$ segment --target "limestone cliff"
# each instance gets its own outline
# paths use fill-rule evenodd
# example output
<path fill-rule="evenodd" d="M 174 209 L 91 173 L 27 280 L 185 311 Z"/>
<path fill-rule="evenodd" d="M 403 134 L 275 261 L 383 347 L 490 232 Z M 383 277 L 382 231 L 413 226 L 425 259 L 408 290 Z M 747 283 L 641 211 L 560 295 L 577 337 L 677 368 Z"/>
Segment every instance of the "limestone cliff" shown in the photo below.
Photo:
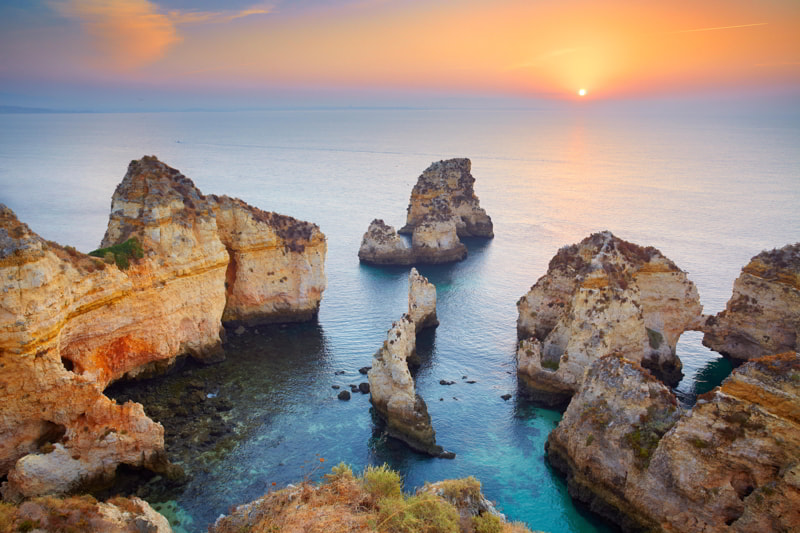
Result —
<path fill-rule="evenodd" d="M 800 359 L 795 352 L 758 359 L 739 368 L 717 389 L 700 398 L 696 406 L 687 413 L 681 413 L 671 392 L 641 367 L 614 354 L 594 362 L 580 391 L 574 396 L 560 424 L 548 439 L 548 458 L 552 464 L 567 475 L 571 495 L 590 504 L 592 509 L 620 523 L 627 530 L 702 532 L 794 531 L 800 528 Z"/>
<path fill-rule="evenodd" d="M 791 350 L 797 350 L 800 337 L 800 242 L 782 248 L 760 253 L 751 259 L 734 283 L 732 296 L 724 311 L 715 316 L 708 317 L 705 322 L 703 344 L 712 349 L 735 360 L 744 361 Z"/>
<path fill-rule="evenodd" d="M 432 163 L 419 177 L 412 191 L 408 211 L 406 225 L 398 232 L 411 234 L 414 228 L 421 224 L 428 215 L 439 214 L 446 211 L 456 224 L 458 237 L 493 237 L 493 227 L 491 219 L 479 205 L 479 200 L 474 191 L 475 178 L 471 174 L 471 161 L 466 158 L 457 158 Z"/>
<path fill-rule="evenodd" d="M 667 383 L 677 383 L 681 376 L 681 364 L 675 353 L 676 342 L 686 328 L 696 327 L 702 309 L 695 286 L 677 266 L 652 247 L 644 248 L 617 238 L 608 231 L 589 236 L 578 244 L 562 248 L 551 261 L 547 272 L 517 304 L 519 314 L 517 325 L 520 343 L 517 355 L 519 375 L 531 391 L 543 401 L 563 405 L 579 387 L 585 370 L 595 359 L 612 352 L 619 351 L 629 359 L 639 362 Z"/>
<path fill-rule="evenodd" d="M 405 442 L 415 450 L 439 457 L 450 458 L 454 457 L 453 453 L 444 451 L 436 442 L 435 435 L 425 401 L 415 391 L 415 385 L 408 366 L 409 359 L 415 356 L 417 331 L 423 327 L 435 325 L 435 307 L 431 310 L 431 304 L 435 305 L 435 287 L 413 269 L 409 277 L 409 314 L 404 314 L 401 319 L 393 323 L 381 348 L 373 355 L 372 366 L 368 373 L 372 405 L 386 424 L 386 430 L 389 435 Z M 418 324 L 414 319 L 421 320 Z"/>
<path fill-rule="evenodd" d="M 178 355 L 189 354 L 203 361 L 221 358 L 221 333 L 223 314 L 236 320 L 261 321 L 304 318 L 315 314 L 325 281 L 322 269 L 326 241 L 316 226 L 256 210 L 237 200 L 203 196 L 188 178 L 151 156 L 132 163 L 114 195 L 108 229 L 103 241 L 105 261 L 41 239 L 3 206 L 0 211 L 0 388 L 4 400 L 0 409 L 0 475 L 9 474 L 3 495 L 14 498 L 69 491 L 96 478 L 111 478 L 120 462 L 174 474 L 164 456 L 163 428 L 148 418 L 138 404 L 117 405 L 102 394 L 107 385 L 118 379 L 168 367 Z M 141 245 L 141 257 L 118 259 L 118 251 L 134 240 Z M 44 445 L 48 453 L 35 453 Z"/>
<path fill-rule="evenodd" d="M 102 245 L 107 246 L 120 243 L 132 235 L 142 235 L 146 248 L 168 257 L 178 254 L 213 252 L 196 248 L 201 242 L 191 234 L 197 234 L 200 228 L 207 228 L 215 247 L 230 257 L 226 260 L 224 321 L 240 321 L 252 324 L 306 320 L 316 315 L 326 283 L 324 272 L 326 240 L 316 225 L 286 216 L 262 211 L 240 200 L 222 196 L 204 196 L 188 178 L 154 158 L 146 158 L 132 162 L 127 175 L 114 193 L 108 229 Z"/>

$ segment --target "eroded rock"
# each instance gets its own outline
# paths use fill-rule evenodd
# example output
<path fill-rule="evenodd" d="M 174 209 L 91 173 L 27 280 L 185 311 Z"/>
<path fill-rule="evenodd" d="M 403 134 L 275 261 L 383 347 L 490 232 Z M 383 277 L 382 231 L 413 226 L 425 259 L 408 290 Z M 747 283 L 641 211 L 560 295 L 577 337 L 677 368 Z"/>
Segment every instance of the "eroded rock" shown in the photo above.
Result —
<path fill-rule="evenodd" d="M 360 261 L 373 264 L 402 265 L 409 265 L 414 263 L 415 259 L 412 249 L 404 239 L 397 234 L 394 228 L 386 224 L 381 219 L 375 219 L 371 223 L 362 240 L 358 255 Z"/>
<path fill-rule="evenodd" d="M 440 216 L 443 212 L 456 223 L 458 237 L 493 237 L 493 225 L 491 219 L 479 205 L 479 200 L 474 191 L 475 178 L 471 174 L 471 162 L 467 157 L 433 162 L 419 177 L 412 191 L 408 208 L 407 223 L 398 233 L 410 233 L 430 215 Z"/>
<path fill-rule="evenodd" d="M 552 464 L 567 474 L 571 494 L 629 530 L 704 532 L 792 531 L 800 528 L 800 359 L 795 351 L 756 360 L 740 367 L 718 388 L 699 399 L 696 407 L 682 414 L 672 393 L 640 366 L 615 355 L 604 357 L 591 366 L 581 390 L 574 396 L 560 424 L 548 439 L 548 457 Z"/>
<path fill-rule="evenodd" d="M 435 434 L 425 401 L 415 392 L 414 381 L 409 370 L 409 360 L 415 357 L 417 332 L 424 327 L 435 325 L 435 287 L 413 269 L 409 276 L 409 312 L 393 324 L 382 347 L 375 353 L 368 375 L 372 404 L 386 424 L 386 430 L 389 435 L 403 441 L 415 450 L 438 457 L 451 458 L 455 455 L 436 444 Z"/>
<path fill-rule="evenodd" d="M 734 360 L 745 361 L 797 349 L 800 336 L 800 242 L 782 248 L 760 253 L 751 259 L 734 283 L 732 296 L 726 305 L 726 309 L 715 316 L 707 317 L 703 329 L 705 333 L 703 340 L 704 345 Z"/>
<path fill-rule="evenodd" d="M 695 286 L 678 267 L 653 247 L 644 248 L 618 238 L 609 232 L 595 233 L 578 244 L 562 248 L 551 261 L 547 272 L 517 303 L 519 314 L 517 325 L 520 341 L 518 352 L 518 374 L 539 399 L 554 404 L 564 404 L 579 388 L 585 370 L 594 360 L 613 352 L 621 352 L 629 359 L 640 363 L 669 384 L 676 384 L 681 378 L 681 363 L 675 353 L 676 342 L 685 329 L 697 327 L 702 309 Z"/>
<path fill-rule="evenodd" d="M 163 427 L 148 418 L 138 403 L 117 404 L 103 395 L 103 389 L 116 380 L 165 370 L 183 353 L 208 362 L 222 357 L 220 335 L 223 316 L 245 322 L 303 319 L 315 315 L 324 285 L 325 238 L 314 225 L 251 208 L 239 200 L 203 196 L 188 178 L 151 156 L 133 162 L 115 192 L 104 247 L 118 245 L 135 238 L 141 252 L 120 258 L 109 250 L 99 259 L 39 238 L 5 206 L 0 206 L 0 387 L 4 395 L 0 411 L 0 475 L 9 475 L 4 494 L 22 497 L 69 491 L 95 478 L 111 478 L 120 462 L 171 474 L 164 452 Z M 36 453 L 44 446 L 49 453 Z"/>

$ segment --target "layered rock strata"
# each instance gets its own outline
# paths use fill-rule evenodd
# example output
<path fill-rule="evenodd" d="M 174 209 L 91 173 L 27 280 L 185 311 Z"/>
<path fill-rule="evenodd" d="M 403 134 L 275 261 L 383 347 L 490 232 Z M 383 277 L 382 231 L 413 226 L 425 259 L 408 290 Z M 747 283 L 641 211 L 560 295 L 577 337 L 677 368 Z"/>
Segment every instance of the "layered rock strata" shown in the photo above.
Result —
<path fill-rule="evenodd" d="M 590 367 L 581 390 L 574 396 L 558 427 L 548 436 L 548 461 L 567 475 L 570 493 L 628 530 L 703 532 L 795 531 L 800 527 L 800 359 L 795 351 L 756 360 L 740 367 L 717 389 L 700 398 L 694 409 L 682 414 L 672 393 L 640 366 L 617 355 L 605 356 Z"/>
<path fill-rule="evenodd" d="M 107 262 L 43 240 L 4 207 L 0 211 L 0 388 L 4 400 L 0 409 L 0 475 L 9 475 L 2 493 L 9 499 L 69 491 L 95 478 L 111 478 L 120 462 L 175 475 L 165 458 L 162 426 L 147 418 L 140 404 L 118 405 L 103 395 L 103 390 L 114 380 L 168 367 L 178 355 L 187 354 L 208 362 L 221 358 L 222 317 L 248 321 L 294 320 L 314 315 L 324 286 L 325 239 L 316 226 L 254 209 L 237 200 L 203 196 L 188 178 L 151 156 L 133 162 L 114 195 L 104 246 L 118 245 L 134 237 L 141 245 L 144 257 L 132 260 L 125 271 L 115 265 L 113 252 L 107 251 Z"/>
<path fill-rule="evenodd" d="M 537 399 L 554 405 L 565 404 L 579 388 L 586 368 L 596 359 L 613 352 L 621 352 L 629 359 L 640 363 L 667 383 L 674 384 L 680 380 L 682 366 L 675 352 L 677 341 L 685 329 L 697 327 L 702 309 L 695 286 L 677 266 L 653 247 L 644 248 L 618 238 L 609 232 L 592 234 L 578 244 L 562 248 L 551 261 L 547 272 L 517 304 L 519 314 L 517 325 L 520 342 L 517 354 L 519 376 Z"/>
<path fill-rule="evenodd" d="M 491 219 L 479 205 L 479 200 L 474 191 L 475 178 L 471 175 L 471 161 L 466 158 L 457 158 L 432 163 L 419 177 L 412 191 L 408 209 L 406 225 L 398 232 L 409 234 L 429 216 L 446 212 L 449 218 L 455 221 L 458 237 L 493 237 L 493 225 Z"/>
<path fill-rule="evenodd" d="M 415 357 L 417 332 L 424 327 L 438 324 L 435 318 L 435 291 L 435 287 L 413 269 L 409 277 L 409 312 L 399 320 L 393 323 L 382 346 L 373 356 L 372 366 L 368 372 L 372 406 L 386 424 L 386 432 L 391 436 L 403 441 L 415 450 L 437 457 L 450 458 L 456 456 L 451 452 L 447 452 L 436 443 L 435 434 L 425 401 L 415 391 L 414 381 L 409 370 L 409 360 Z"/>
<path fill-rule="evenodd" d="M 708 317 L 703 327 L 704 335 L 703 344 L 716 351 L 735 360 L 744 361 L 797 349 L 800 336 L 800 242 L 782 248 L 760 253 L 751 259 L 734 283 L 732 296 L 726 305 L 726 309 L 715 316 Z"/>
<path fill-rule="evenodd" d="M 466 158 L 435 162 L 422 173 L 413 189 L 409 205 L 406 225 L 398 232 L 378 219 L 373 220 L 363 237 L 358 256 L 362 262 L 381 265 L 405 265 L 429 263 L 445 263 L 463 260 L 467 255 L 467 248 L 458 237 L 493 237 L 493 226 L 490 218 L 479 205 L 479 201 L 474 192 L 474 177 L 470 174 L 471 162 Z M 411 246 L 397 234 L 411 234 Z"/>
<path fill-rule="evenodd" d="M 378 219 L 372 221 L 362 240 L 358 255 L 361 262 L 379 265 L 404 265 L 445 263 L 463 260 L 467 255 L 467 249 L 458 237 L 454 220 L 428 217 L 424 222 L 414 228 L 410 246 L 394 229 Z"/>

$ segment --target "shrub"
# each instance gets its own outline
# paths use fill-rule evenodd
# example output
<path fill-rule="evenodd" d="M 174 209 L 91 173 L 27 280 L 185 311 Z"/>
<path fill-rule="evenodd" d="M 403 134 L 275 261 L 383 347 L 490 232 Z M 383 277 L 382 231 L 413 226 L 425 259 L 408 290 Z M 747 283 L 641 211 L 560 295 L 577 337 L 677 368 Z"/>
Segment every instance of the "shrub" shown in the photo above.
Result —
<path fill-rule="evenodd" d="M 376 526 L 376 530 L 388 533 L 459 533 L 459 515 L 455 508 L 443 500 L 429 493 L 422 493 L 405 499 L 401 496 L 385 498 L 379 502 L 378 520 Z"/>
<path fill-rule="evenodd" d="M 371 465 L 367 467 L 362 476 L 364 489 L 377 500 L 384 498 L 402 498 L 402 490 L 403 484 L 401 476 L 390 468 L 385 462 L 382 466 L 376 467 Z"/>
<path fill-rule="evenodd" d="M 87 255 L 100 258 L 109 263 L 113 255 L 113 261 L 121 270 L 125 270 L 129 268 L 131 259 L 141 259 L 144 255 L 144 251 L 139 241 L 134 236 L 121 244 L 117 244 L 110 247 L 97 249 Z"/>
<path fill-rule="evenodd" d="M 343 462 L 340 462 L 339 464 L 331 468 L 331 474 L 326 474 L 324 477 L 329 481 L 335 481 L 343 479 L 354 479 L 353 472 L 350 466 Z"/>
<path fill-rule="evenodd" d="M 484 514 L 473 517 L 472 522 L 475 533 L 503 533 L 503 523 L 501 519 L 495 515 L 490 513 L 484 513 Z"/>

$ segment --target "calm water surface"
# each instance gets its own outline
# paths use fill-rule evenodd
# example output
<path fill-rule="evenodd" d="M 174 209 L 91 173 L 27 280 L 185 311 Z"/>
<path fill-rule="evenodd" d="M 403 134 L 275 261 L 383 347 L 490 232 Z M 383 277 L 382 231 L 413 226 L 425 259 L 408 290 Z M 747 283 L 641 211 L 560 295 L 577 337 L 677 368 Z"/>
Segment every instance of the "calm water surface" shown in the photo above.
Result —
<path fill-rule="evenodd" d="M 317 478 L 329 466 L 345 460 L 356 468 L 387 462 L 402 472 L 409 490 L 431 480 L 472 475 L 482 480 L 485 492 L 512 519 L 525 521 L 531 528 L 554 532 L 606 531 L 606 526 L 577 510 L 544 459 L 544 442 L 561 415 L 526 402 L 517 389 L 514 363 L 516 302 L 547 269 L 547 263 L 559 248 L 605 229 L 638 244 L 655 246 L 690 274 L 708 314 L 723 310 L 738 271 L 755 253 L 797 241 L 800 234 L 800 124 L 784 119 L 637 114 L 585 108 L 534 111 L 350 110 L 68 115 L 0 115 L 0 198 L 41 236 L 88 251 L 98 246 L 106 226 L 111 196 L 131 160 L 151 153 L 191 178 L 203 192 L 238 196 L 253 205 L 318 223 L 328 238 L 327 288 L 317 322 L 228 334 L 227 362 L 209 368 L 187 364 L 180 372 L 116 392 L 156 403 L 183 393 L 190 381 L 201 382 L 208 393 L 229 400 L 232 407 L 215 415 L 229 429 L 209 448 L 186 449 L 174 459 L 183 463 L 193 479 L 160 507 L 187 531 L 201 531 L 229 507 L 306 476 Z M 363 234 L 373 217 L 398 227 L 403 224 L 410 191 L 419 174 L 433 161 L 453 157 L 471 157 L 478 196 L 495 223 L 495 240 L 469 242 L 469 259 L 454 265 L 419 268 L 438 288 L 440 326 L 419 340 L 423 364 L 416 375 L 418 392 L 426 399 L 440 445 L 457 453 L 455 461 L 432 459 L 411 452 L 375 432 L 367 396 L 357 394 L 348 402 L 338 401 L 333 387 L 366 381 L 359 373 L 407 306 L 407 269 L 360 266 L 356 254 Z M 676 391 L 686 403 L 720 381 L 730 366 L 700 345 L 701 335 L 686 333 L 677 347 L 687 375 Z M 174 440 L 192 417 L 167 427 Z M 457 382 L 451 386 L 438 385 L 440 378 Z M 159 500 L 156 481 L 150 499 Z"/>

